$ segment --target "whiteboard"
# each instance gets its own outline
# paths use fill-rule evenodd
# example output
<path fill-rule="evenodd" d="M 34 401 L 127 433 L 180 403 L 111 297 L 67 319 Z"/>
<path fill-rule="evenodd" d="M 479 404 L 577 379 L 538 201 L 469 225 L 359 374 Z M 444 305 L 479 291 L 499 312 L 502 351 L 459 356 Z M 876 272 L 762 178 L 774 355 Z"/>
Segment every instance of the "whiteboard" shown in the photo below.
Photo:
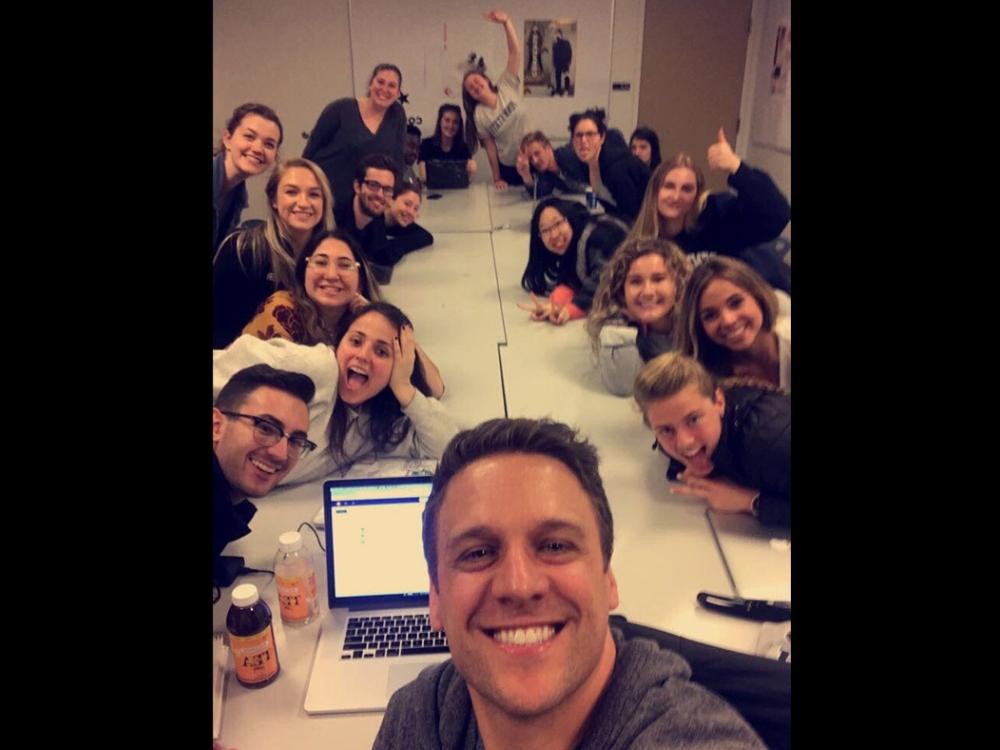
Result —
<path fill-rule="evenodd" d="M 439 106 L 445 102 L 461 105 L 461 83 L 470 53 L 484 57 L 487 74 L 494 83 L 507 65 L 506 38 L 502 26 L 486 20 L 483 14 L 494 7 L 501 7 L 509 13 L 524 51 L 524 21 L 530 19 L 575 19 L 577 33 L 573 53 L 576 77 L 574 97 L 524 97 L 523 101 L 530 129 L 540 129 L 552 139 L 568 140 L 568 115 L 595 106 L 609 109 L 611 81 L 611 49 L 614 3 L 607 0 L 584 0 L 568 3 L 563 0 L 509 0 L 498 5 L 477 4 L 464 0 L 433 0 L 405 3 L 386 0 L 350 0 L 349 5 L 353 79 L 356 97 L 366 95 L 371 72 L 378 63 L 395 63 L 403 73 L 402 91 L 409 100 L 403 105 L 409 118 L 414 118 L 424 137 L 432 136 Z"/>

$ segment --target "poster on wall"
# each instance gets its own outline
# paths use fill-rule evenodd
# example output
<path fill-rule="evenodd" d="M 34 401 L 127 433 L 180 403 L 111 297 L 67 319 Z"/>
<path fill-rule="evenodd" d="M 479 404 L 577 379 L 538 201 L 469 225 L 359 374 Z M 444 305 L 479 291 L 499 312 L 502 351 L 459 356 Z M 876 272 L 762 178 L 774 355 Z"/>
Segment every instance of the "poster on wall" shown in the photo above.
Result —
<path fill-rule="evenodd" d="M 524 22 L 524 69 L 522 78 L 525 96 L 544 97 L 564 96 L 571 97 L 575 96 L 576 78 L 576 63 L 579 52 L 577 46 L 577 19 L 558 18 L 554 19 L 529 19 Z"/>
<path fill-rule="evenodd" d="M 790 78 L 791 56 L 791 38 L 790 23 L 786 20 L 779 24 L 777 28 L 770 84 L 770 96 L 786 96 Z"/>

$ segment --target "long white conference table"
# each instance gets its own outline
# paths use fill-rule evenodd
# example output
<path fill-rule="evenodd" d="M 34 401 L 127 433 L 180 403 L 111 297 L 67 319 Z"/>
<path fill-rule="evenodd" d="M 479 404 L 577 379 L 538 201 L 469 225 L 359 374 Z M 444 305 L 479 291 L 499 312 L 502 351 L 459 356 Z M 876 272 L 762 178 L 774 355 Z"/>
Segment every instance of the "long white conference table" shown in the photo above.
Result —
<path fill-rule="evenodd" d="M 665 477 L 666 459 L 651 449 L 653 439 L 632 400 L 607 394 L 596 371 L 582 320 L 559 327 L 532 321 L 516 304 L 530 300 L 519 284 L 526 259 L 532 202 L 514 188 L 500 194 L 485 182 L 474 182 L 467 191 L 438 191 L 442 198 L 424 202 L 419 222 L 435 235 L 434 246 L 404 256 L 384 292 L 386 299 L 404 310 L 414 323 L 417 340 L 441 370 L 447 388 L 443 400 L 462 428 L 499 416 L 551 417 L 576 427 L 596 445 L 616 527 L 612 566 L 620 589 L 620 605 L 616 612 L 635 622 L 736 651 L 755 653 L 761 625 L 701 609 L 695 598 L 700 591 L 748 597 L 790 599 L 790 538 L 760 527 L 754 519 L 710 513 L 698 498 L 670 495 Z M 280 747 L 369 749 L 381 723 L 382 713 L 309 716 L 302 707 L 322 621 L 327 612 L 325 558 L 310 530 L 302 529 L 306 548 L 313 557 L 321 601 L 318 620 L 302 628 L 285 628 L 279 620 L 273 577 L 263 574 L 244 576 L 238 582 L 254 582 L 275 614 L 275 635 L 282 671 L 276 681 L 262 689 L 243 688 L 229 670 L 219 743 L 224 747 L 251 750 Z M 322 502 L 322 481 L 283 487 L 258 501 L 250 535 L 229 545 L 224 553 L 244 556 L 249 567 L 272 569 L 278 534 L 312 521 Z M 213 608 L 214 632 L 223 633 L 232 588 L 226 588 Z"/>

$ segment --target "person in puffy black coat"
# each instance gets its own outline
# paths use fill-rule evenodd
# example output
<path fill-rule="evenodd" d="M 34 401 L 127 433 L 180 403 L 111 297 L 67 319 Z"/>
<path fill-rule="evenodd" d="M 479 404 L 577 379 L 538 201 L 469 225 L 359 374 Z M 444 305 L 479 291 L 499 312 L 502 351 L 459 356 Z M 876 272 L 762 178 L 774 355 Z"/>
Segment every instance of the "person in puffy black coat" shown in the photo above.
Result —
<path fill-rule="evenodd" d="M 743 385 L 736 380 L 715 382 L 698 361 L 671 351 L 647 362 L 636 378 L 633 395 L 643 413 L 644 421 L 655 433 L 658 446 L 672 459 L 666 478 L 681 482 L 671 493 L 700 496 L 716 511 L 751 513 L 764 524 L 791 527 L 791 412 L 790 397 L 763 384 Z"/>

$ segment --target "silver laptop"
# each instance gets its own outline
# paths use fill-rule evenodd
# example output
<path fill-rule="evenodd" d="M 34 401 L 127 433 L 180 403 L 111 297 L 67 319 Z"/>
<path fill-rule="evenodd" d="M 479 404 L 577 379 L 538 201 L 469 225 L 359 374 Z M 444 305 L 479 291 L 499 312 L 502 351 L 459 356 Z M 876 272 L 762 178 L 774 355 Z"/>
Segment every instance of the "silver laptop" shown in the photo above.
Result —
<path fill-rule="evenodd" d="M 324 618 L 304 704 L 307 714 L 384 711 L 392 693 L 412 680 L 426 667 L 449 658 L 445 634 L 430 630 L 428 612 L 429 581 L 421 541 L 422 514 L 433 484 L 430 476 L 343 478 L 324 482 L 323 498 L 329 612 Z"/>

